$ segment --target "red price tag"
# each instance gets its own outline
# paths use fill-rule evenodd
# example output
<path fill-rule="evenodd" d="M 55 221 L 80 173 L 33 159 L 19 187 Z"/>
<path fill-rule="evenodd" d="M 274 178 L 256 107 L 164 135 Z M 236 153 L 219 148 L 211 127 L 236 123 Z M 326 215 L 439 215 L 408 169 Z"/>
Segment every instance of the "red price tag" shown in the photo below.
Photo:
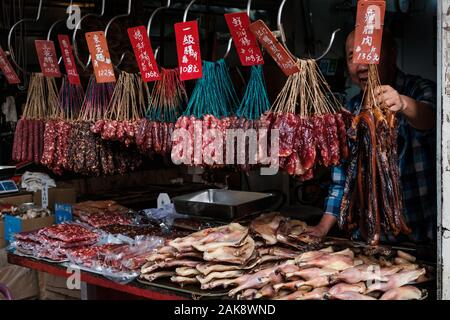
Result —
<path fill-rule="evenodd" d="M 238 54 L 242 65 L 245 66 L 259 65 L 264 64 L 262 53 L 258 45 L 257 41 L 255 37 L 251 32 L 249 28 L 250 20 L 246 12 L 239 12 L 237 13 L 225 14 L 225 19 L 233 39 Z"/>
<path fill-rule="evenodd" d="M 2 48 L 0 46 L 0 68 L 5 76 L 9 84 L 17 84 L 21 82 L 18 76 L 7 59 L 6 55 Z"/>
<path fill-rule="evenodd" d="M 71 84 L 78 85 L 81 83 L 74 58 L 72 49 L 68 35 L 63 35 L 59 34 L 58 39 L 60 47 L 68 78 L 68 79 Z"/>
<path fill-rule="evenodd" d="M 99 31 L 95 32 L 89 32 L 85 34 L 94 69 L 94 73 L 96 78 L 97 83 L 102 83 L 115 82 L 116 80 L 113 67 L 104 33 L 105 32 Z"/>
<path fill-rule="evenodd" d="M 187 22 L 182 22 L 174 24 L 175 31 L 180 77 L 181 81 L 197 79 L 202 77 L 202 64 L 198 28 L 197 21 L 191 21 Z"/>
<path fill-rule="evenodd" d="M 61 77 L 61 73 L 59 68 L 58 61 L 56 54 L 55 46 L 53 41 L 41 40 L 35 40 L 35 44 L 41 69 L 44 76 L 49 77 Z"/>
<path fill-rule="evenodd" d="M 378 64 L 380 59 L 385 11 L 386 5 L 385 1 L 381 0 L 374 1 L 360 0 L 358 3 L 354 48 L 353 57 L 353 63 L 358 64 Z"/>
<path fill-rule="evenodd" d="M 300 71 L 300 69 L 296 62 L 286 49 L 274 36 L 270 30 L 264 22 L 259 20 L 249 25 L 250 30 L 256 37 L 261 44 L 266 49 L 277 64 L 287 76 L 294 74 Z"/>
<path fill-rule="evenodd" d="M 141 75 L 144 82 L 148 82 L 160 80 L 161 78 L 151 45 L 149 37 L 148 37 L 146 28 L 143 26 L 128 28 L 128 35 L 131 42 L 138 65 L 140 69 Z"/>

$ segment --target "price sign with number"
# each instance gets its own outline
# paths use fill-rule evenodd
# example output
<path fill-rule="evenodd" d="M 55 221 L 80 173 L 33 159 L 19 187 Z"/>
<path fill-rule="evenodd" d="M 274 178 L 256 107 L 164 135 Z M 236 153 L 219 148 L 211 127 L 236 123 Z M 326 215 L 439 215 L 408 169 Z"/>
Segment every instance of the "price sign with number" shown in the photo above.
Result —
<path fill-rule="evenodd" d="M 71 84 L 78 85 L 80 84 L 80 80 L 79 75 L 77 70 L 69 37 L 67 35 L 63 35 L 59 34 L 58 39 L 63 59 L 67 74 L 68 79 Z"/>
<path fill-rule="evenodd" d="M 128 35 L 133 48 L 136 59 L 141 73 L 142 79 L 146 82 L 156 81 L 161 79 L 161 78 L 152 48 L 150 40 L 147 34 L 147 30 L 143 25 L 138 27 L 130 28 L 128 30 Z"/>
<path fill-rule="evenodd" d="M 88 44 L 89 50 L 91 57 L 95 76 L 98 83 L 102 83 L 115 82 L 116 80 L 112 63 L 104 32 L 100 31 L 95 32 L 87 32 L 85 35 Z"/>
<path fill-rule="evenodd" d="M 18 76 L 12 67 L 7 58 L 5 53 L 1 47 L 0 48 L 0 68 L 9 84 L 18 84 L 21 82 Z"/>
<path fill-rule="evenodd" d="M 258 45 L 257 41 L 255 37 L 251 32 L 249 28 L 250 20 L 246 12 L 239 12 L 235 13 L 225 14 L 225 19 L 231 34 L 239 57 L 242 65 L 245 66 L 260 65 L 264 64 L 262 53 Z"/>
<path fill-rule="evenodd" d="M 58 61 L 56 54 L 55 46 L 53 41 L 41 40 L 35 40 L 35 44 L 42 73 L 47 77 L 61 77 Z"/>
<path fill-rule="evenodd" d="M 175 29 L 176 42 L 179 66 L 180 78 L 183 81 L 188 80 L 197 79 L 202 77 L 202 63 L 199 40 L 198 25 L 197 21 L 190 21 L 188 22 L 176 23 L 174 27 Z"/>
<path fill-rule="evenodd" d="M 358 3 L 357 16 L 357 20 L 355 32 L 353 59 L 353 63 L 358 64 L 378 64 L 380 60 L 382 39 L 384 20 L 386 4 L 385 1 L 379 0 L 375 1 L 361 0 Z"/>
<path fill-rule="evenodd" d="M 70 204 L 56 203 L 55 204 L 55 212 L 56 224 L 60 224 L 67 221 L 71 221 L 73 220 L 72 213 L 72 207 Z"/>

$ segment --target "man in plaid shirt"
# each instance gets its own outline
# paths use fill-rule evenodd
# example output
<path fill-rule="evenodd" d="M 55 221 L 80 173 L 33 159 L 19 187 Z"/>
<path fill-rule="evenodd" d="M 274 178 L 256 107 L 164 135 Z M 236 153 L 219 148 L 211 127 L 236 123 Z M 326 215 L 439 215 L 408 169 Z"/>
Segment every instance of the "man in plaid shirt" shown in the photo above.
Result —
<path fill-rule="evenodd" d="M 384 101 L 392 111 L 397 112 L 399 121 L 398 138 L 398 147 L 399 163 L 404 202 L 404 212 L 408 225 L 413 231 L 410 236 L 401 235 L 396 238 L 391 235 L 384 236 L 381 241 L 398 242 L 412 241 L 418 243 L 424 243 L 435 240 L 437 231 L 436 194 L 436 138 L 435 133 L 436 99 L 436 87 L 434 83 L 416 76 L 406 75 L 397 68 L 396 63 L 397 58 L 395 40 L 389 32 L 385 31 L 383 37 L 382 54 L 378 68 L 382 85 L 378 88 L 379 102 Z M 332 180 L 326 200 L 324 214 L 319 224 L 309 229 L 310 233 L 320 237 L 324 237 L 338 220 L 344 190 L 346 167 L 345 163 L 332 169 Z M 352 61 L 353 55 L 354 31 L 347 38 L 346 45 L 347 65 L 352 81 L 363 90 L 366 86 L 368 75 L 368 65 L 354 65 Z M 362 92 L 349 102 L 347 108 L 355 114 L 361 106 Z M 354 235 L 354 239 L 360 239 L 359 229 Z"/>

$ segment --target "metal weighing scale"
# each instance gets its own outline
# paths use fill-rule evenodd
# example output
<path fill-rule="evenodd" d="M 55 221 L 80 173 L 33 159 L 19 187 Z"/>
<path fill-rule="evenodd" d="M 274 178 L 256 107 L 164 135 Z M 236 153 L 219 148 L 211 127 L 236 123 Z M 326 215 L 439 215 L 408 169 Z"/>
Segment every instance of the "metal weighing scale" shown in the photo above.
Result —
<path fill-rule="evenodd" d="M 16 168 L 15 166 L 0 166 L 0 195 L 5 194 L 19 192 L 19 190 L 15 182 L 14 181 L 9 179 L 10 178 L 15 174 Z"/>

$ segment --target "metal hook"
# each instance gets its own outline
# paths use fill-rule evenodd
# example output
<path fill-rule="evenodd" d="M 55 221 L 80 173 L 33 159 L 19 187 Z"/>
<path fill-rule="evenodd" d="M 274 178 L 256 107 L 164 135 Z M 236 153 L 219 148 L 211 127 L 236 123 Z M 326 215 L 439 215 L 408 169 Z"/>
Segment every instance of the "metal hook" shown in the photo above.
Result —
<path fill-rule="evenodd" d="M 251 9 L 252 0 L 248 0 L 247 5 L 247 14 L 249 17 L 250 19 Z"/>
<path fill-rule="evenodd" d="M 76 36 L 78 29 L 80 29 L 81 24 L 83 20 L 84 20 L 88 17 L 103 17 L 103 16 L 105 12 L 105 4 L 106 0 L 102 0 L 101 14 L 96 14 L 90 13 L 82 17 L 78 22 L 75 27 L 75 29 L 73 33 L 72 41 L 73 45 L 74 55 L 78 63 L 82 66 L 83 70 L 86 70 L 89 65 L 91 62 L 91 57 L 89 54 L 88 60 L 86 64 L 83 63 L 79 57 L 78 47 L 76 41 Z"/>
<path fill-rule="evenodd" d="M 51 26 L 47 34 L 47 41 L 50 41 L 51 37 L 51 33 L 52 33 L 54 28 L 60 23 L 66 21 L 70 18 L 70 14 L 66 19 L 60 19 L 54 22 Z M 58 60 L 58 64 L 61 64 L 62 60 L 62 55 Z M 72 6 L 73 2 L 73 0 L 71 0 L 69 6 L 69 7 Z"/>
<path fill-rule="evenodd" d="M 281 21 L 283 12 L 284 6 L 287 0 L 283 0 L 280 5 L 278 12 L 277 21 L 277 25 L 281 36 L 281 40 L 283 45 L 292 57 L 297 58 L 289 49 L 286 43 L 287 42 L 286 37 L 283 26 Z M 342 29 L 338 28 L 332 33 L 328 46 L 324 52 L 321 55 L 314 59 L 315 60 L 317 61 L 321 59 L 327 55 L 331 49 L 335 39 L 335 35 Z"/>
<path fill-rule="evenodd" d="M 151 24 L 152 25 L 154 17 L 155 17 L 156 13 L 164 9 L 168 9 L 169 8 L 171 4 L 171 0 L 167 0 L 167 2 L 165 6 L 162 6 L 155 9 L 152 13 L 148 21 L 147 28 L 147 34 L 150 39 Z M 159 45 L 156 50 L 155 49 L 154 56 L 156 60 L 160 49 Z"/>
<path fill-rule="evenodd" d="M 121 18 L 125 18 L 130 16 L 131 14 L 132 0 L 128 0 L 128 2 L 127 13 L 125 14 L 118 15 L 114 17 L 110 20 L 106 26 L 105 31 L 105 36 L 107 39 L 108 32 L 110 27 L 114 21 Z M 125 57 L 128 53 L 129 52 L 124 52 L 121 56 L 121 57 L 117 65 L 116 66 L 113 62 L 113 65 L 117 70 L 121 64 L 122 64 Z"/>
<path fill-rule="evenodd" d="M 39 3 L 36 18 L 33 19 L 29 18 L 25 18 L 20 20 L 13 25 L 10 30 L 8 36 L 8 48 L 10 56 L 11 56 L 11 60 L 16 67 L 23 73 L 26 74 L 30 74 L 30 73 L 22 68 L 16 61 L 16 60 L 13 48 L 11 44 L 11 41 L 14 30 L 18 25 L 24 22 L 35 22 L 39 21 L 41 13 L 42 5 L 43 0 L 40 0 Z"/>
<path fill-rule="evenodd" d="M 196 1 L 197 0 L 192 0 L 188 5 L 185 10 L 184 13 L 183 18 L 183 22 L 186 22 L 187 20 L 187 16 L 189 11 L 191 7 Z"/>

